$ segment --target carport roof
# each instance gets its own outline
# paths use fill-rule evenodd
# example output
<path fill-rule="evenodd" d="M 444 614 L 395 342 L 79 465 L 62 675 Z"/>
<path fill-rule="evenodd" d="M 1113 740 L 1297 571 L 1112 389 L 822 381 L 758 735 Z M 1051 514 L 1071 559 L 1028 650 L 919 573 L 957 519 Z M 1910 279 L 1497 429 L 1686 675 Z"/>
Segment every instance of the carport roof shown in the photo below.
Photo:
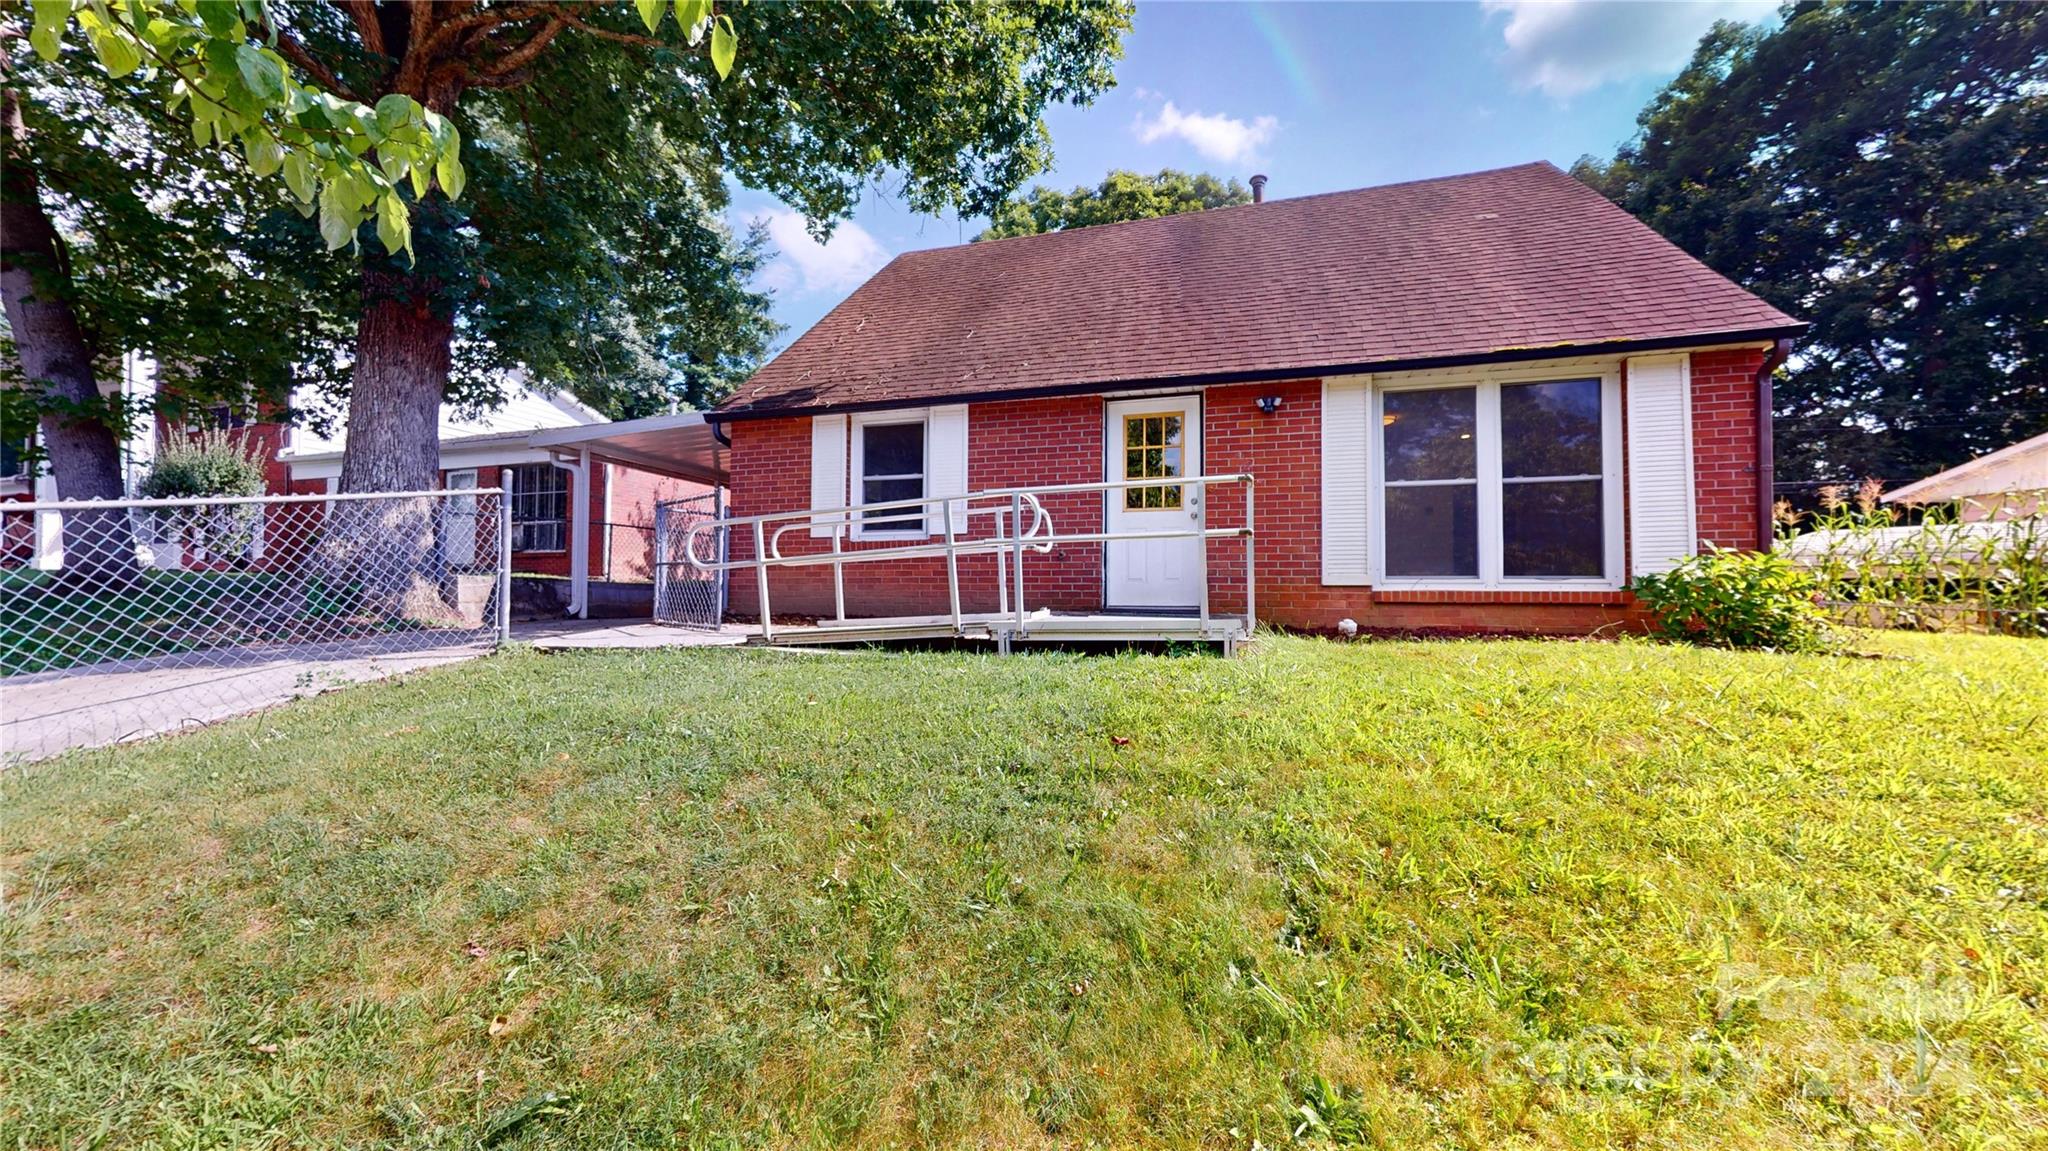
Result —
<path fill-rule="evenodd" d="M 631 420 L 535 431 L 527 441 L 529 447 L 558 451 L 587 451 L 595 458 L 685 480 L 723 486 L 728 479 L 728 453 L 700 412 L 686 412 Z"/>

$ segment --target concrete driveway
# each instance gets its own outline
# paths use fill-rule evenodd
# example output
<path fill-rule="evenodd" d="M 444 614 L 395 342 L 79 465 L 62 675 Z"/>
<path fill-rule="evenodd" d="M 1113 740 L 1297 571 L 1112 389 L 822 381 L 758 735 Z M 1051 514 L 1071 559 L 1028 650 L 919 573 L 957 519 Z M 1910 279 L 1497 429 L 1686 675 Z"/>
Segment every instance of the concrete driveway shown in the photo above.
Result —
<path fill-rule="evenodd" d="M 281 645 L 120 661 L 0 680 L 0 767 L 43 759 L 71 749 L 101 746 L 191 729 L 341 687 L 478 657 L 494 650 L 494 644 L 470 631 L 457 637 L 429 633 L 322 644 Z M 730 626 L 714 633 L 635 621 L 567 621 L 516 624 L 512 639 L 546 650 L 739 645 L 752 629 Z"/>

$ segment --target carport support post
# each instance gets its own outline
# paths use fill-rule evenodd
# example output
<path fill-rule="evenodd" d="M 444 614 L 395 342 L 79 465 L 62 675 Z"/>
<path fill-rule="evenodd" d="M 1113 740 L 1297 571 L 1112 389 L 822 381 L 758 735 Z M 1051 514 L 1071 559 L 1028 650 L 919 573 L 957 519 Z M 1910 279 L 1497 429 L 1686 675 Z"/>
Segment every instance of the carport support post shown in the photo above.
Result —
<path fill-rule="evenodd" d="M 568 467 L 572 475 L 572 527 L 570 571 L 571 579 L 571 612 L 579 618 L 588 618 L 589 549 L 590 457 L 588 448 L 579 449 L 576 462 Z"/>

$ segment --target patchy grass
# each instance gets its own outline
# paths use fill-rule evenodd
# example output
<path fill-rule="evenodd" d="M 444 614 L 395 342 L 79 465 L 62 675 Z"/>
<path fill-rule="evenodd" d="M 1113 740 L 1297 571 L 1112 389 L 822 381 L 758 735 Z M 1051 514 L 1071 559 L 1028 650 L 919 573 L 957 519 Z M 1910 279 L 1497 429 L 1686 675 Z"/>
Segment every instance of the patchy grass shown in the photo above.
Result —
<path fill-rule="evenodd" d="M 322 698 L 181 739 L 67 759 L 0 777 L 0 1146 L 1270 1146 L 1301 1142 L 1428 1147 L 1996 1147 L 2040 1137 L 2048 1108 L 2048 647 L 2001 637 L 1885 635 L 1862 640 L 1885 660 L 1708 652 L 1640 643 L 1271 641 L 1248 659 L 715 652 L 506 656 Z"/>

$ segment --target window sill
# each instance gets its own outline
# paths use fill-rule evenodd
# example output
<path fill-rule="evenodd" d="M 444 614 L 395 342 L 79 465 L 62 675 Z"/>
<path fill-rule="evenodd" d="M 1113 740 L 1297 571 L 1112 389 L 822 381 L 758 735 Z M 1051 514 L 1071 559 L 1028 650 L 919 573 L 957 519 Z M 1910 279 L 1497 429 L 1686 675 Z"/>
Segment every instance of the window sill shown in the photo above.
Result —
<path fill-rule="evenodd" d="M 1372 603 L 1507 603 L 1580 604 L 1626 606 L 1633 603 L 1633 597 L 1625 588 L 1554 583 L 1509 585 L 1486 587 L 1472 585 L 1380 588 L 1369 592 Z"/>

